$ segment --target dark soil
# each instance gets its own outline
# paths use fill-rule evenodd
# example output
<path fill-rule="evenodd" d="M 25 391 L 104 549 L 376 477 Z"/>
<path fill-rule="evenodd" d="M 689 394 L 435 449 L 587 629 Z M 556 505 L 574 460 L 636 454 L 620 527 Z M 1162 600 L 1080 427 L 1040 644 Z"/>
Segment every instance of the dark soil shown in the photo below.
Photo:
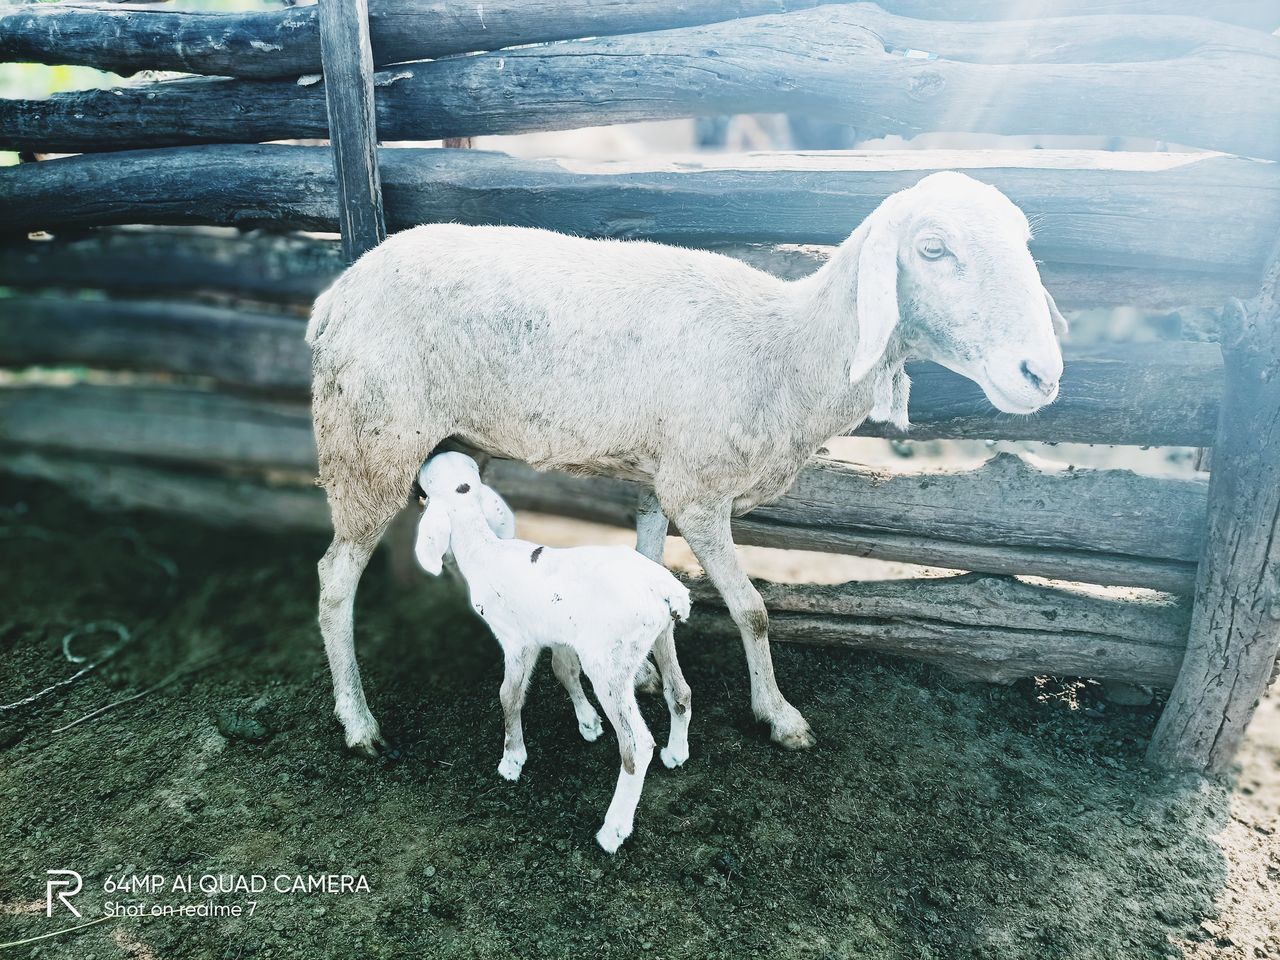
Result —
<path fill-rule="evenodd" d="M 922 666 L 823 649 L 775 648 L 781 685 L 819 733 L 820 746 L 803 756 L 778 751 L 750 717 L 743 660 L 735 643 L 684 630 L 680 653 L 695 694 L 691 761 L 681 770 L 652 765 L 634 836 L 617 856 L 605 856 L 592 842 L 616 778 L 617 752 L 609 734 L 593 745 L 580 741 L 567 699 L 544 666 L 536 675 L 525 720 L 531 758 L 516 786 L 495 774 L 501 746 L 498 648 L 448 583 L 427 580 L 407 591 L 391 582 L 380 556 L 366 576 L 356 622 L 371 707 L 405 754 L 397 764 L 367 762 L 344 753 L 314 619 L 315 563 L 326 544 L 317 538 L 210 529 L 158 516 L 95 513 L 91 489 L 74 498 L 45 486 L 0 481 L 0 702 L 19 700 L 77 670 L 63 658 L 62 636 L 89 622 L 120 622 L 135 641 L 96 672 L 0 719 L 0 942 L 37 936 L 101 916 L 106 903 L 200 904 L 208 897 L 169 891 L 173 876 L 363 874 L 369 892 L 215 895 L 217 904 L 257 904 L 252 918 L 122 917 L 5 953 L 69 958 L 606 957 L 1124 958 L 1177 956 L 1170 938 L 1196 937 L 1226 876 L 1213 836 L 1227 814 L 1225 787 L 1155 778 L 1139 765 L 1156 708 L 1089 709 L 1089 687 L 969 685 Z M 81 922 L 62 909 L 45 917 L 46 869 L 79 870 Z M 58 734 L 53 729 L 215 656 L 224 657 L 142 698 Z M 133 874 L 163 875 L 163 891 L 105 894 L 104 882 Z M 92 657 L 118 639 L 101 630 L 75 638 L 72 651 Z M 661 701 L 647 697 L 644 707 L 659 741 L 667 730 Z"/>

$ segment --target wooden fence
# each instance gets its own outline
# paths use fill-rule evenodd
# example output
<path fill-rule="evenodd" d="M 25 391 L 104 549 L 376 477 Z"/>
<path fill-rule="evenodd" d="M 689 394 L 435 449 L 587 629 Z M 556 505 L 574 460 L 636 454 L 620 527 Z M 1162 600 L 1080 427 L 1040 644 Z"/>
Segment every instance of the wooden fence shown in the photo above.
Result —
<path fill-rule="evenodd" d="M 738 542 L 889 558 L 974 571 L 958 577 L 825 587 L 762 585 L 775 639 L 863 647 L 916 656 L 965 675 L 1004 682 L 1037 674 L 1084 675 L 1174 688 L 1150 751 L 1161 767 L 1223 770 L 1271 674 L 1280 642 L 1280 351 L 1276 241 L 1280 218 L 1280 46 L 1275 3 L 1249 0 L 1207 5 L 1175 0 L 1041 0 L 1020 6 L 1032 20 L 1009 21 L 1007 1 L 815 4 L 804 0 L 652 0 L 600 5 L 524 0 L 479 5 L 448 0 L 321 1 L 320 5 L 241 15 L 57 4 L 0 7 L 0 59 L 204 75 L 0 103 L 0 150 L 82 153 L 0 171 L 0 327 L 0 366 L 74 365 L 147 374 L 124 385 L 9 385 L 0 390 L 0 441 L 6 470 L 51 478 L 125 502 L 262 525 L 324 527 L 306 403 L 309 371 L 302 309 L 348 261 L 392 231 L 429 221 L 536 225 L 583 235 L 649 239 L 721 250 L 785 277 L 804 275 L 888 194 L 937 169 L 960 169 L 1001 188 L 1037 223 L 1034 251 L 1061 305 L 1223 306 L 1221 343 L 1165 342 L 1067 350 L 1060 400 L 1034 418 L 999 416 L 973 384 L 927 363 L 912 367 L 911 436 L 1213 447 L 1210 479 L 1158 479 L 1121 470 L 1043 471 L 1006 454 L 971 472 L 896 476 L 817 458 L 787 497 L 734 522 Z M 376 139 L 427 139 L 750 111 L 802 114 L 855 125 L 863 138 L 932 130 L 1146 137 L 1200 148 L 1201 152 L 927 151 L 710 156 L 603 165 L 523 160 L 481 151 L 376 148 Z M 491 479 L 517 506 L 629 526 L 637 494 L 625 481 L 575 479 L 498 461 Z M 1105 596 L 1014 580 L 1014 575 L 1161 591 Z M 331 148 L 263 143 L 290 138 L 331 138 Z M 702 616 L 715 623 L 716 596 L 700 591 Z M 867 424 L 860 434 L 890 436 L 892 428 Z M 296 231 L 340 231 L 336 242 Z"/>

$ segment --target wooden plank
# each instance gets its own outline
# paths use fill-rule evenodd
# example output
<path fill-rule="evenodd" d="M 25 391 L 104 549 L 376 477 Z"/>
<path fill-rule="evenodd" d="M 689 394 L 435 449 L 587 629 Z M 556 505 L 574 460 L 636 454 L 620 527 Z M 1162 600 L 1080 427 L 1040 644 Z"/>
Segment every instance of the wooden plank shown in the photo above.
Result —
<path fill-rule="evenodd" d="M 385 239 L 387 234 L 379 174 L 373 88 L 373 70 L 368 23 L 367 0 L 318 0 L 324 81 L 323 88 L 327 109 L 327 134 L 330 138 L 337 183 L 337 211 L 345 260 L 352 262 Z"/>
<path fill-rule="evenodd" d="M 1177 270 L 1223 276 L 1250 296 L 1256 289 L 1280 212 L 1280 165 L 1216 156 L 1058 151 L 937 151 L 840 154 L 764 154 L 596 165 L 522 160 L 484 151 L 386 149 L 379 154 L 390 227 L 395 230 L 437 220 L 534 226 L 582 235 L 655 240 L 693 246 L 748 242 L 778 244 L 839 243 L 888 195 L 939 169 L 960 169 L 1003 190 L 1038 225 L 1032 253 L 1052 266 Z M 337 221 L 332 166 L 325 149 L 279 145 L 225 146 L 64 158 L 0 169 L 0 234 L 121 223 L 202 224 L 333 230 Z"/>
<path fill-rule="evenodd" d="M 101 228 L 87 234 L 0 243 L 0 286 L 26 290 L 50 288 L 107 290 L 114 293 L 186 295 L 193 291 L 221 292 L 253 300 L 308 306 L 345 266 L 338 241 L 312 235 L 284 234 L 211 227 L 145 228 Z M 1257 280 L 1252 277 L 1130 267 L 1093 267 L 1051 262 L 1041 264 L 1041 275 L 1062 309 L 1123 305 L 1165 309 L 1219 306 L 1231 296 L 1252 294 Z M 790 281 L 808 275 L 823 265 L 836 247 L 825 245 L 709 244 L 708 248 Z"/>
<path fill-rule="evenodd" d="M 947 578 L 822 585 L 757 584 L 770 611 L 771 640 L 858 648 L 925 660 L 966 678 L 1006 683 L 1028 675 L 1085 676 L 1167 688 L 1174 680 L 1184 650 L 1189 611 L 1187 603 L 1151 595 L 1112 600 L 1062 588 L 1033 586 L 1010 578 L 968 575 Z M 159 510 L 189 516 L 204 524 L 253 526 L 259 529 L 329 531 L 329 518 L 322 494 L 316 487 L 265 483 L 259 477 L 170 470 L 138 462 L 56 456 L 28 451 L 6 458 L 0 470 L 58 483 L 73 491 L 94 490 L 94 503 L 129 509 Z M 702 632 L 738 634 L 720 598 L 704 579 L 690 582 L 696 600 L 690 626 Z"/>
<path fill-rule="evenodd" d="M 1005 683 L 1032 676 L 1084 676 L 1167 688 L 1174 681 L 1185 647 L 1190 604 L 1158 596 L 1106 598 L 1073 590 L 1032 585 L 1011 578 L 972 574 L 934 579 L 857 582 L 834 585 L 756 583 L 770 613 L 770 640 L 863 649 L 924 660 L 966 678 Z M 736 635 L 736 628 L 710 582 L 700 579 L 691 582 L 695 602 L 693 626 Z"/>
<path fill-rule="evenodd" d="M 867 422 L 857 435 L 1032 440 L 1206 447 L 1214 441 L 1222 373 L 1220 353 L 1215 345 L 1194 343 L 1129 344 L 1081 350 L 1068 347 L 1059 399 L 1033 417 L 1011 417 L 997 412 L 974 383 L 930 363 L 912 363 L 911 430 L 903 435 L 887 424 Z M 310 354 L 302 338 L 303 318 L 185 302 L 105 300 L 44 296 L 12 297 L 0 302 L 0 365 L 74 364 L 92 367 L 182 374 L 211 378 L 225 384 L 307 399 L 310 391 Z"/>
<path fill-rule="evenodd" d="M 35 4 L 0 7 L 0 61 L 92 66 L 125 75 L 147 69 L 244 78 L 294 77 L 320 71 L 319 24 L 316 5 L 237 13 L 159 10 L 128 10 L 61 2 L 57 7 Z M 482 8 L 467 0 L 371 0 L 370 25 L 374 62 L 379 65 L 560 40 L 638 33 L 804 9 L 822 4 L 823 0 L 707 0 L 693 5 L 673 0 L 638 0 L 607 4 L 566 4 L 556 0 L 491 0 Z M 1280 25 L 1280 15 L 1257 0 L 1228 4 L 1129 2 L 1060 2 L 1018 6 L 1018 15 L 1027 19 L 1063 16 L 1175 13 L 1242 24 L 1269 31 Z M 1007 0 L 942 4 L 887 0 L 882 8 L 912 17 L 957 21 L 1005 19 L 1010 10 Z M 1177 39 L 1184 17 L 1165 15 L 1146 28 Z M 1079 32 L 1087 23 L 1058 28 L 1063 55 L 1082 41 Z M 1134 45 L 1123 38 L 1121 23 L 1112 32 L 1129 57 Z M 948 24 L 950 35 L 965 24 Z"/>
<path fill-rule="evenodd" d="M 1224 320 L 1223 349 L 1227 370 L 1218 441 L 1214 448 L 1209 496 L 1208 533 L 1196 583 L 1195 604 L 1185 660 L 1149 747 L 1148 761 L 1161 769 L 1222 773 L 1229 768 L 1261 697 L 1276 674 L 1280 643 L 1280 375 L 1280 339 L 1275 332 L 1280 316 L 1280 244 L 1261 296 L 1246 308 L 1236 303 Z"/>
<path fill-rule="evenodd" d="M 1191 584 L 1202 537 L 1206 487 L 1203 481 L 1156 479 L 1121 471 L 1042 472 L 1004 456 L 977 470 L 951 474 L 896 475 L 815 459 L 788 496 L 735 522 L 737 542 L 852 553 L 999 573 L 1021 572 L 1085 582 L 1145 586 L 1185 593 Z M 186 463 L 314 471 L 314 450 L 307 407 L 186 389 L 74 387 L 0 389 L 0 441 L 8 447 L 82 454 L 111 454 Z M 636 487 L 623 481 L 540 474 L 521 464 L 499 461 L 490 466 L 495 487 L 517 507 L 627 525 L 634 521 Z"/>
<path fill-rule="evenodd" d="M 867 6 L 834 5 L 794 13 L 671 30 L 535 46 L 401 65 L 377 75 L 378 129 L 386 140 L 415 140 L 567 129 L 604 124 L 738 113 L 780 112 L 819 117 L 855 127 L 863 137 L 916 134 L 939 129 L 999 134 L 1136 136 L 1268 159 L 1280 159 L 1280 39 L 1204 21 L 1179 42 L 1194 49 L 1170 59 L 1105 62 L 1097 48 L 1142 50 L 1161 21 L 1134 17 L 1120 40 L 1111 17 L 1088 22 L 1097 39 L 1069 55 L 1084 62 L 1024 62 L 1055 56 L 1064 35 L 1081 33 L 1080 24 L 946 24 L 892 17 Z M 251 142 L 327 136 L 323 91 L 316 84 L 199 78 L 120 88 L 57 94 L 45 100 L 0 100 L 0 149 L 81 152 L 221 142 Z M 890 46 L 946 51 L 933 60 L 893 54 Z M 1164 38 L 1153 41 L 1156 55 L 1170 46 Z"/>

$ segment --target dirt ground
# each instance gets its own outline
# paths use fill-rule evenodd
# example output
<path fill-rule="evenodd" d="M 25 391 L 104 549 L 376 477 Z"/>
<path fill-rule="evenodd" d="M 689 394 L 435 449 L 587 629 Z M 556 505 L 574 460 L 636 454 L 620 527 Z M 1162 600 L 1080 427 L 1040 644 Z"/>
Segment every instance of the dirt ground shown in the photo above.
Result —
<path fill-rule="evenodd" d="M 735 643 L 699 635 L 696 620 L 680 636 L 681 656 L 695 693 L 691 762 L 677 772 L 653 765 L 632 840 L 608 858 L 591 841 L 611 792 L 618 757 L 611 739 L 582 743 L 565 697 L 544 667 L 537 673 L 525 719 L 531 755 L 521 782 L 509 785 L 495 774 L 501 741 L 498 648 L 447 582 L 396 587 L 380 555 L 365 580 L 358 611 L 360 650 L 373 709 L 404 751 L 398 764 L 374 764 L 345 754 L 332 715 L 328 676 L 314 624 L 315 566 L 323 539 L 221 530 L 156 516 L 94 512 L 90 500 L 37 484 L 0 480 L 0 704 L 23 699 L 79 670 L 63 652 L 94 659 L 130 638 L 102 667 L 19 708 L 0 710 L 0 943 L 40 936 L 103 917 L 107 904 L 253 906 L 253 916 L 124 916 L 5 951 L 4 955 L 103 960 L 110 958 L 546 957 L 1017 958 L 1280 957 L 1280 699 L 1262 703 L 1234 793 L 1225 784 L 1155 777 L 1139 763 L 1159 708 L 1107 704 L 1095 685 L 1049 680 L 1006 688 L 964 683 L 920 665 L 828 650 L 775 647 L 781 685 L 812 722 L 821 744 L 807 755 L 781 753 L 750 717 L 743 660 Z M 80 872 L 79 920 L 59 904 L 46 918 L 46 870 Z M 368 889 L 277 893 L 277 877 L 361 876 Z M 201 893 L 202 876 L 264 876 L 267 892 Z M 132 875 L 163 876 L 157 890 L 105 891 Z M 659 740 L 666 734 L 660 701 L 643 704 Z M 58 730 L 100 706 L 151 692 L 68 729 Z M 191 875 L 193 891 L 172 890 L 174 879 Z"/>

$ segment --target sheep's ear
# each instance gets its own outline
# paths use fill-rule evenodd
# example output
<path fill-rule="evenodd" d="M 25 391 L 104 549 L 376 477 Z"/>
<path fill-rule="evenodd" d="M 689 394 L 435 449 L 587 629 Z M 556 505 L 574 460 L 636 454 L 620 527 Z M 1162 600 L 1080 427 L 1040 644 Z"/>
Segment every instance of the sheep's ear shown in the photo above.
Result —
<path fill-rule="evenodd" d="M 908 406 L 911 380 L 905 371 L 904 365 L 899 364 L 895 370 L 883 372 L 876 386 L 876 393 L 874 405 L 868 415 L 868 419 L 878 422 L 888 423 L 905 433 L 909 428 Z"/>
<path fill-rule="evenodd" d="M 884 209 L 872 214 L 871 223 L 859 253 L 856 302 L 857 308 L 858 340 L 850 365 L 850 378 L 852 382 L 862 381 L 882 357 L 899 319 L 899 306 L 897 292 L 898 275 L 896 227 Z"/>
<path fill-rule="evenodd" d="M 489 527 L 499 539 L 508 540 L 515 536 L 515 515 L 509 506 L 499 494 L 487 485 L 481 485 L 479 489 L 479 502 L 484 516 Z"/>
<path fill-rule="evenodd" d="M 442 572 L 443 558 L 449 547 L 451 535 L 451 524 L 447 510 L 436 499 L 428 502 L 419 523 L 415 545 L 415 555 L 420 565 L 430 574 L 437 576 Z"/>
<path fill-rule="evenodd" d="M 1065 337 L 1068 333 L 1068 322 L 1059 310 L 1054 299 L 1047 289 L 1043 290 L 1055 334 L 1059 337 Z"/>

